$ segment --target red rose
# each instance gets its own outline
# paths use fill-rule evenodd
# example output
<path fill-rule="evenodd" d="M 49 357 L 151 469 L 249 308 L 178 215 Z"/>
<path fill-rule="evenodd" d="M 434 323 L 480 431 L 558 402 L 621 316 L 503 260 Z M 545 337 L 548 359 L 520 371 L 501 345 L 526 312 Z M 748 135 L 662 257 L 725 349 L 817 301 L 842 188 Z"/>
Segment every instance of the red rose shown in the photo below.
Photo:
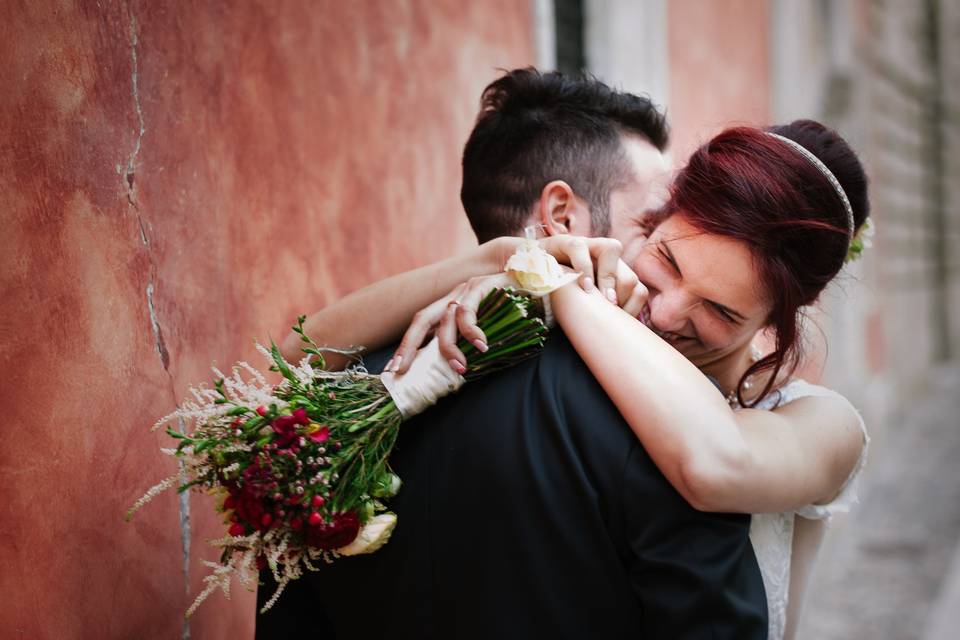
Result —
<path fill-rule="evenodd" d="M 259 498 L 247 492 L 244 492 L 238 496 L 238 500 L 235 511 L 241 520 L 259 529 L 263 518 L 266 513 L 266 509 Z"/>
<path fill-rule="evenodd" d="M 272 421 L 272 427 L 277 436 L 273 441 L 276 446 L 281 449 L 285 449 L 289 447 L 299 439 L 296 430 L 297 419 L 293 416 L 279 416 Z"/>
<path fill-rule="evenodd" d="M 238 493 L 250 493 L 257 497 L 262 497 L 268 493 L 275 482 L 271 474 L 271 468 L 265 465 L 261 462 L 261 458 L 257 457 L 253 461 L 248 467 L 243 470 L 242 474 L 244 482 L 244 487 Z M 231 491 L 236 500 L 238 492 Z"/>
<path fill-rule="evenodd" d="M 302 425 L 307 425 L 310 421 L 307 415 L 306 409 L 299 408 L 293 411 L 293 417 L 296 421 L 296 422 Z"/>
<path fill-rule="evenodd" d="M 354 511 L 343 513 L 334 514 L 332 522 L 323 522 L 307 527 L 306 540 L 309 546 L 327 550 L 338 549 L 351 543 L 358 535 L 360 528 L 359 518 Z"/>

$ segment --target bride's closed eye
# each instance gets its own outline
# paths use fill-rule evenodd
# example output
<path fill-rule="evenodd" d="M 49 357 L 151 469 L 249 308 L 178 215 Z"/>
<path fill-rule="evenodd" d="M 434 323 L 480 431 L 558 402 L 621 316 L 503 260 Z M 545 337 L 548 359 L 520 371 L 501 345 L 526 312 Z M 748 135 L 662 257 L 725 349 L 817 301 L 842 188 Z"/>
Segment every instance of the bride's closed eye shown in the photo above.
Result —
<path fill-rule="evenodd" d="M 664 250 L 661 242 L 656 245 L 656 250 L 657 258 L 663 263 L 670 268 L 673 273 L 678 276 L 681 276 L 682 274 L 678 266 L 672 256 Z"/>
<path fill-rule="evenodd" d="M 731 315 L 729 311 L 727 311 L 725 307 L 716 303 L 710 302 L 710 306 L 714 311 L 718 315 L 725 321 L 731 324 L 735 325 L 739 325 L 741 323 L 735 317 Z"/>

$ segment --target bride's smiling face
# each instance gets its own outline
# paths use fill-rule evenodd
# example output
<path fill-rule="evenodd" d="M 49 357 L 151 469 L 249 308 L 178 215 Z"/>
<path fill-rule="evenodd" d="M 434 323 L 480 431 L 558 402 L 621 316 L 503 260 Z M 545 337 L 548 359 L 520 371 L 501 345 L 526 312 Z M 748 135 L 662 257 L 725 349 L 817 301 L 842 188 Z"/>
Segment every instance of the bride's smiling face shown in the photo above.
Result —
<path fill-rule="evenodd" d="M 649 301 L 639 318 L 696 365 L 701 367 L 715 363 L 747 347 L 756 332 L 765 325 L 770 307 L 749 249 L 744 243 L 727 237 L 705 233 L 692 225 L 679 212 L 659 224 L 644 242 L 631 261 L 631 266 L 649 290 Z"/>

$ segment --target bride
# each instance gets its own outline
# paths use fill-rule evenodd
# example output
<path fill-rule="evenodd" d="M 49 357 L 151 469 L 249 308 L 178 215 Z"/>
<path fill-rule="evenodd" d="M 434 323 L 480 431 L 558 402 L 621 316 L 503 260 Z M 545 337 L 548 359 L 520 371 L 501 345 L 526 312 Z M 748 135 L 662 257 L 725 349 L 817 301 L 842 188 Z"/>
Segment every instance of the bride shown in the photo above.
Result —
<path fill-rule="evenodd" d="M 584 275 L 580 287 L 569 285 L 550 294 L 550 305 L 558 323 L 670 483 L 695 509 L 753 514 L 751 536 L 767 592 L 771 640 L 794 636 L 813 562 L 828 520 L 856 500 L 854 480 L 865 463 L 868 437 L 860 415 L 840 394 L 792 376 L 801 360 L 800 316 L 839 272 L 847 256 L 860 250 L 858 233 L 868 217 L 867 180 L 858 158 L 839 135 L 814 121 L 800 121 L 766 130 L 742 127 L 725 130 L 696 151 L 674 181 L 667 204 L 648 221 L 649 233 L 628 265 L 620 261 L 617 241 L 556 235 L 540 242 L 545 250 Z M 455 344 L 459 332 L 484 350 L 484 336 L 473 322 L 476 305 L 487 290 L 502 283 L 503 260 L 523 242 L 516 238 L 500 238 L 481 245 L 470 259 L 458 257 L 385 280 L 314 315 L 307 326 L 322 327 L 330 317 L 373 317 L 371 300 L 396 300 L 394 313 L 377 316 L 378 348 L 391 343 L 414 318 L 388 370 L 406 372 L 425 334 L 435 330 L 443 353 L 460 374 L 468 363 Z M 441 301 L 430 300 L 440 276 L 463 283 Z M 352 344 L 349 325 L 334 323 L 340 335 L 323 334 L 326 344 Z M 754 342 L 764 332 L 773 337 L 773 351 L 760 354 Z"/>

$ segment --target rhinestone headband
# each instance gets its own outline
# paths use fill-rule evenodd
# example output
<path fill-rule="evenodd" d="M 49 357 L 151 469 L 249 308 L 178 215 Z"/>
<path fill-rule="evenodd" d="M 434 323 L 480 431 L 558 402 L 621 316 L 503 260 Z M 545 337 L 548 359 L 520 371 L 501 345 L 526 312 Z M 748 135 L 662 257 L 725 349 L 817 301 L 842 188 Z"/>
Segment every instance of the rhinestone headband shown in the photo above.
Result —
<path fill-rule="evenodd" d="M 849 236 L 852 240 L 855 234 L 855 224 L 853 211 L 849 201 L 841 185 L 834 175 L 823 162 L 807 149 L 793 140 L 778 134 L 770 132 L 765 132 L 769 135 L 787 144 L 799 153 L 817 168 L 828 180 L 841 200 L 845 209 L 847 220 L 847 225 Z"/>

